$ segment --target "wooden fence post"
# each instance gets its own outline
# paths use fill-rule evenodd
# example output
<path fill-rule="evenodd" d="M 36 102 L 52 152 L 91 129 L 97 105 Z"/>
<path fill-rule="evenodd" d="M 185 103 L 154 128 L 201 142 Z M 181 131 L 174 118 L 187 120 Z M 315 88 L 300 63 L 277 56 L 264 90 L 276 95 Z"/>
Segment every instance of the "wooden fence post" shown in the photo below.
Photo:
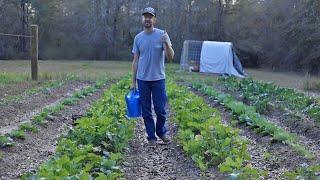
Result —
<path fill-rule="evenodd" d="M 31 58 L 31 72 L 32 80 L 38 80 L 38 26 L 36 25 L 31 25 Z"/>

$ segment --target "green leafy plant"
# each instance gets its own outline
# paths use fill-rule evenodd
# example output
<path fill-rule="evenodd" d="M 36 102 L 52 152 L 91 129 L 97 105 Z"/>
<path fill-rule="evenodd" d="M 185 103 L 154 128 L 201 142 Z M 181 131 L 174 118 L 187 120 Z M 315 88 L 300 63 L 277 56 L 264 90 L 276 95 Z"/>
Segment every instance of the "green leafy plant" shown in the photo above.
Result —
<path fill-rule="evenodd" d="M 307 150 L 302 146 L 296 142 L 298 138 L 293 134 L 292 134 L 270 122 L 260 115 L 256 111 L 255 107 L 250 106 L 243 104 L 245 103 L 240 102 L 235 99 L 229 94 L 220 92 L 211 87 L 207 86 L 203 82 L 199 81 L 192 82 L 192 87 L 198 90 L 207 95 L 208 95 L 217 100 L 223 105 L 229 109 L 237 116 L 240 123 L 245 123 L 253 129 L 256 129 L 257 132 L 264 134 L 268 134 L 272 136 L 275 141 L 283 142 L 289 145 L 296 151 L 306 157 L 310 159 L 314 158 L 314 155 Z"/>
<path fill-rule="evenodd" d="M 74 105 L 78 100 L 78 99 L 71 97 L 69 98 L 68 98 L 62 101 L 62 105 L 69 106 Z"/>
<path fill-rule="evenodd" d="M 128 121 L 125 117 L 125 105 L 124 98 L 115 99 L 114 97 L 124 97 L 124 95 L 129 89 L 125 84 L 130 84 L 130 80 L 127 76 L 126 78 L 114 85 L 109 90 L 104 93 L 102 99 L 95 103 L 90 108 L 91 115 L 78 119 L 75 123 L 75 127 L 65 136 L 59 140 L 55 156 L 40 167 L 36 174 L 27 174 L 21 179 L 28 179 L 32 178 L 39 179 L 43 178 L 66 179 L 90 179 L 94 178 L 99 179 L 119 179 L 123 175 L 119 168 L 119 164 L 122 158 L 122 154 L 121 153 L 128 144 L 128 140 L 133 136 L 135 124 L 135 121 Z"/>
<path fill-rule="evenodd" d="M 255 81 L 251 78 L 247 78 L 239 80 L 233 77 L 229 77 L 225 78 L 219 78 L 220 85 L 224 86 L 227 91 L 235 93 L 240 93 L 240 95 L 249 101 L 251 105 L 255 106 L 260 113 L 267 113 L 270 101 L 280 109 L 288 109 L 297 113 L 297 114 L 301 113 L 312 118 L 317 122 L 320 122 L 320 105 L 315 98 L 306 96 L 306 95 L 293 89 L 280 87 L 272 83 L 266 83 Z"/>
<path fill-rule="evenodd" d="M 28 122 L 20 124 L 19 129 L 19 130 L 26 131 L 37 132 L 38 130 L 31 122 Z"/>
<path fill-rule="evenodd" d="M 19 130 L 12 131 L 8 136 L 13 137 L 21 139 L 25 139 L 25 133 L 26 131 L 37 132 L 38 130 L 36 126 L 37 125 L 44 125 L 47 123 L 46 118 L 51 115 L 53 115 L 57 113 L 62 110 L 65 106 L 69 105 L 73 105 L 79 101 L 80 99 L 85 97 L 91 94 L 96 91 L 100 88 L 105 84 L 107 83 L 107 78 L 105 77 L 99 80 L 92 85 L 81 90 L 77 91 L 74 92 L 71 97 L 65 99 L 61 102 L 53 106 L 44 108 L 39 114 L 33 117 L 32 118 L 30 123 L 24 123 L 19 126 Z M 67 82 L 74 79 L 74 77 L 72 77 L 66 76 L 64 81 L 60 82 L 61 81 L 56 81 L 50 82 L 43 87 L 42 88 L 48 89 L 50 87 L 54 87 L 63 85 L 63 82 Z M 39 91 L 35 89 L 35 92 L 30 92 L 32 93 L 40 92 Z"/>
<path fill-rule="evenodd" d="M 45 123 L 45 118 L 50 114 L 48 113 L 49 109 L 46 109 L 39 114 L 39 115 L 32 117 L 31 121 L 33 121 L 31 122 L 37 125 L 40 125 Z"/>
<path fill-rule="evenodd" d="M 25 139 L 25 132 L 22 130 L 13 130 L 9 135 L 10 137 L 15 138 L 21 139 Z"/>
<path fill-rule="evenodd" d="M 285 172 L 283 176 L 281 177 L 283 178 L 291 180 L 300 179 L 305 179 L 318 180 L 320 177 L 320 165 L 318 164 L 319 165 L 307 166 L 309 165 L 304 165 L 300 167 L 293 171 L 289 171 Z"/>
<path fill-rule="evenodd" d="M 9 137 L 1 135 L 0 138 L 0 148 L 7 147 L 8 146 L 12 146 L 13 144 L 13 140 Z"/>
<path fill-rule="evenodd" d="M 182 145 L 184 150 L 192 159 L 201 170 L 204 171 L 212 166 L 219 166 L 220 172 L 233 173 L 239 173 L 242 177 L 259 176 L 261 175 L 261 171 L 246 167 L 244 161 L 251 159 L 247 151 L 247 140 L 242 139 L 239 135 L 237 129 L 222 124 L 220 120 L 221 118 L 218 111 L 208 106 L 203 99 L 193 94 L 183 87 L 177 85 L 170 80 L 167 87 L 171 107 L 175 114 L 174 120 L 179 127 L 178 136 L 178 140 Z M 236 111 L 242 112 L 242 108 Z"/>

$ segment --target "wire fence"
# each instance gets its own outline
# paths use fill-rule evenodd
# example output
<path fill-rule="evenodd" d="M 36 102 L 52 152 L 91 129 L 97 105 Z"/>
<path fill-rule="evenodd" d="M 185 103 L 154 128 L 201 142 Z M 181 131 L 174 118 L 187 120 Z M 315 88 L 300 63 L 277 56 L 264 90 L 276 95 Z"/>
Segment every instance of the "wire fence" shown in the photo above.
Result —
<path fill-rule="evenodd" d="M 5 36 L 18 37 L 22 37 L 31 38 L 34 36 L 26 35 L 14 34 L 0 33 L 0 35 Z"/>
<path fill-rule="evenodd" d="M 180 65 L 180 70 L 190 70 L 188 69 L 192 66 L 199 66 L 200 64 L 200 60 L 201 52 L 203 41 L 187 40 L 184 42 L 183 49 L 181 54 Z"/>
<path fill-rule="evenodd" d="M 0 32 L 0 58 L 5 57 L 5 54 L 4 49 L 8 49 L 8 45 L 9 44 L 13 44 L 13 48 L 12 46 L 8 51 L 9 53 L 14 54 L 15 58 L 16 57 L 18 53 L 22 53 L 22 55 L 30 54 L 31 66 L 31 70 L 32 80 L 37 80 L 38 78 L 38 26 L 36 25 L 31 25 L 31 32 L 30 30 L 31 35 L 20 34 L 16 34 L 4 33 Z M 9 41 L 9 43 L 6 43 L 7 45 L 5 45 L 4 41 L 1 39 L 4 39 L 3 36 L 15 37 L 17 38 L 17 42 L 16 43 L 12 43 L 13 41 L 12 39 L 8 39 L 7 42 Z M 27 37 L 30 41 L 31 42 L 27 44 L 25 40 Z M 30 47 L 28 52 L 27 48 L 28 44 L 29 44 Z M 9 58 L 5 58 L 5 59 L 9 59 L 10 57 Z"/>
<path fill-rule="evenodd" d="M 0 59 L 9 59 L 13 58 L 24 59 L 30 59 L 30 43 L 28 43 L 26 42 L 30 40 L 34 37 L 32 35 L 24 34 L 16 34 L 6 33 L 0 32 Z"/>

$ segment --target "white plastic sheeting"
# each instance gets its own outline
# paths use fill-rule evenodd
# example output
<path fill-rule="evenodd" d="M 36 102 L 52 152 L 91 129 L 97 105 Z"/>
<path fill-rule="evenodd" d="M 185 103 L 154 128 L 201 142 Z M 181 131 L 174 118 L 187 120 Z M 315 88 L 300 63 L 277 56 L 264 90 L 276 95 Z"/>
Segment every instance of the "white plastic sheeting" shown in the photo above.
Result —
<path fill-rule="evenodd" d="M 224 74 L 233 75 L 239 77 L 244 77 L 244 76 L 240 74 L 234 66 L 234 55 L 232 43 L 228 42 L 205 41 L 204 41 L 202 45 L 200 60 L 200 72 L 205 73 L 211 73 Z"/>

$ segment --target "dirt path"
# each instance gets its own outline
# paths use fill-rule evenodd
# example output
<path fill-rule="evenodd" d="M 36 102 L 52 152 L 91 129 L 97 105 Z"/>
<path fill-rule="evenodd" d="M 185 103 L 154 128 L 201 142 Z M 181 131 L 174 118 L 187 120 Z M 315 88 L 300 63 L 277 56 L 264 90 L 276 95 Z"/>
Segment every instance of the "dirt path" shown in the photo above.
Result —
<path fill-rule="evenodd" d="M 191 158 L 186 156 L 183 151 L 182 147 L 176 142 L 176 137 L 178 130 L 175 124 L 170 121 L 170 117 L 174 114 L 170 114 L 169 120 L 167 124 L 168 130 L 169 128 L 168 134 L 169 138 L 173 140 L 170 145 L 165 145 L 161 144 L 161 140 L 158 140 L 158 144 L 155 148 L 149 147 L 147 143 L 144 122 L 143 124 L 143 119 L 139 119 L 136 126 L 135 131 L 135 136 L 130 143 L 130 147 L 126 153 L 124 160 L 122 169 L 124 169 L 126 179 L 143 179 L 147 180 L 152 179 L 217 179 L 225 179 L 225 176 L 217 172 L 216 169 L 211 169 L 210 172 L 202 173 L 195 165 Z M 153 119 L 156 119 L 155 114 Z"/>
<path fill-rule="evenodd" d="M 2 87 L 0 87 L 0 103 L 5 98 L 8 96 L 17 95 L 22 93 L 26 91 L 27 89 L 39 87 L 43 84 L 39 82 L 24 82 L 22 83 L 14 84 Z"/>
<path fill-rule="evenodd" d="M 52 89 L 51 88 L 50 92 L 44 93 L 40 93 L 26 98 L 22 100 L 17 103 L 11 103 L 5 106 L 0 108 L 0 135 L 6 134 L 17 127 L 22 122 L 30 120 L 33 116 L 39 113 L 44 107 L 49 106 L 55 105 L 57 103 L 63 98 L 70 96 L 72 92 L 84 88 L 90 84 L 87 82 L 71 82 L 61 87 Z"/>
<path fill-rule="evenodd" d="M 283 112 L 277 109 L 274 110 L 273 111 L 263 114 L 267 117 L 272 121 L 278 125 L 291 132 L 297 134 L 303 138 L 303 139 L 307 138 L 313 140 L 316 145 L 320 146 L 320 123 L 314 121 L 306 117 L 304 118 L 296 117 L 287 115 Z"/>
<path fill-rule="evenodd" d="M 44 126 L 38 126 L 39 132 L 37 133 L 26 133 L 26 139 L 22 141 L 17 141 L 14 146 L 2 149 L 3 157 L 0 161 L 0 179 L 16 179 L 20 176 L 27 172 L 34 172 L 38 167 L 42 163 L 49 159 L 52 154 L 54 154 L 56 144 L 58 139 L 62 134 L 67 133 L 69 129 L 72 125 L 75 120 L 80 117 L 84 115 L 89 106 L 96 101 L 101 97 L 104 90 L 103 89 L 97 91 L 92 95 L 80 100 L 78 103 L 72 106 L 66 106 L 62 111 L 48 119 L 48 123 Z"/>

